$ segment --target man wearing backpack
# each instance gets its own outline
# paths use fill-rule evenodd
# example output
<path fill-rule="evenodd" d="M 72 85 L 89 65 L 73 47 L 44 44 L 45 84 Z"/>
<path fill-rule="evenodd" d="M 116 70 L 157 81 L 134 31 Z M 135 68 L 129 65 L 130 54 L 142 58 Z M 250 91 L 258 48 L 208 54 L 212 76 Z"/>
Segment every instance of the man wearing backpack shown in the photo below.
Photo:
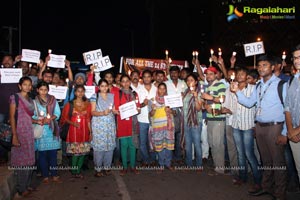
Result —
<path fill-rule="evenodd" d="M 258 58 L 258 72 L 261 77 L 258 88 L 257 86 L 250 97 L 246 97 L 238 88 L 235 82 L 231 83 L 231 91 L 236 93 L 239 103 L 250 108 L 256 105 L 256 114 L 255 118 L 256 122 L 256 135 L 257 143 L 261 153 L 263 176 L 262 183 L 262 187 L 255 187 L 247 192 L 251 195 L 256 196 L 264 194 L 269 194 L 278 199 L 286 199 L 286 190 L 287 180 L 286 165 L 284 153 L 285 145 L 287 141 L 284 110 L 280 95 L 282 95 L 283 101 L 284 101 L 286 94 L 286 83 L 283 84 L 282 90 L 282 94 L 279 95 L 278 83 L 280 83 L 280 79 L 273 74 L 273 72 L 275 65 L 273 58 L 267 55 L 263 55 Z"/>
<path fill-rule="evenodd" d="M 298 177 L 300 180 L 300 111 L 300 92 L 299 94 L 300 84 L 299 80 L 300 74 L 300 44 L 295 47 L 295 48 L 292 53 L 292 57 L 293 63 L 294 66 L 297 71 L 293 78 L 289 84 L 287 92 L 287 95 L 285 103 L 285 114 L 288 133 L 289 143 L 291 147 L 294 159 L 298 173 Z"/>

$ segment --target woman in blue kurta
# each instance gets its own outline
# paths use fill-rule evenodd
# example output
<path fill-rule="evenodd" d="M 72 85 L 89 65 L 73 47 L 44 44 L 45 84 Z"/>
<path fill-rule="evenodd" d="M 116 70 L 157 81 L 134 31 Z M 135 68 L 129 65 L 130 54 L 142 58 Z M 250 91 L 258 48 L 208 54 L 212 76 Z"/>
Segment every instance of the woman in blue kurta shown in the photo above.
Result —
<path fill-rule="evenodd" d="M 35 145 L 38 152 L 38 160 L 41 171 L 43 178 L 43 183 L 49 183 L 49 176 L 51 176 L 53 182 L 60 182 L 59 176 L 57 174 L 57 150 L 61 148 L 61 146 L 57 121 L 60 116 L 61 112 L 58 104 L 54 96 L 48 94 L 49 88 L 48 83 L 42 81 L 42 82 L 38 83 L 37 88 L 38 94 L 35 99 L 36 104 L 38 109 L 38 114 L 36 109 L 33 118 L 36 119 L 41 119 L 44 127 L 43 132 L 41 138 L 35 139 Z"/>
<path fill-rule="evenodd" d="M 94 152 L 94 158 L 95 168 L 97 172 L 95 176 L 103 176 L 104 171 L 106 175 L 110 174 L 109 168 L 111 167 L 112 159 L 113 155 L 113 151 L 116 146 L 116 132 L 115 117 L 112 111 L 114 104 L 114 95 L 108 92 L 108 82 L 104 79 L 99 80 L 99 89 L 100 91 L 98 95 L 93 95 L 90 100 L 92 107 L 92 135 L 93 133 L 92 145 Z M 103 167 L 103 173 L 101 170 Z"/>

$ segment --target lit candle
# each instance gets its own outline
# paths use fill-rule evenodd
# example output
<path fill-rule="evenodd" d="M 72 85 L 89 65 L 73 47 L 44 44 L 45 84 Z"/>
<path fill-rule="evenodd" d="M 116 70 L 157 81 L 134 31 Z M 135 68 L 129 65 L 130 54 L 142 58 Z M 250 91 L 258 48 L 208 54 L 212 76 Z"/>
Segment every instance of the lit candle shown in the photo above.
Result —
<path fill-rule="evenodd" d="M 46 117 L 48 119 L 52 118 L 51 117 L 49 113 L 48 113 Z"/>
<path fill-rule="evenodd" d="M 198 51 L 195 52 L 196 59 L 198 59 Z"/>
<path fill-rule="evenodd" d="M 190 90 L 193 91 L 194 89 L 193 85 L 192 84 L 191 82 L 190 86 Z"/>
<path fill-rule="evenodd" d="M 200 92 L 203 93 L 204 93 L 204 90 L 203 85 L 200 85 Z"/>
<path fill-rule="evenodd" d="M 193 58 L 196 54 L 195 51 L 192 52 Z"/>
<path fill-rule="evenodd" d="M 139 101 L 138 97 L 136 96 L 135 104 L 136 103 L 140 102 Z"/>
<path fill-rule="evenodd" d="M 223 96 L 220 96 L 219 100 L 221 104 L 225 101 L 224 100 Z"/>
<path fill-rule="evenodd" d="M 214 52 L 214 50 L 212 48 L 210 51 L 211 56 L 213 56 Z"/>
<path fill-rule="evenodd" d="M 222 53 L 221 48 L 218 48 L 218 55 L 221 56 L 222 56 Z"/>
<path fill-rule="evenodd" d="M 170 58 L 168 59 L 169 63 L 172 63 L 172 59 Z"/>
<path fill-rule="evenodd" d="M 234 52 L 233 51 L 232 56 L 236 56 L 236 54 L 238 53 Z"/>
<path fill-rule="evenodd" d="M 233 72 L 230 76 L 231 81 L 233 81 L 235 78 L 235 73 Z"/>
<path fill-rule="evenodd" d="M 29 64 L 29 68 L 33 67 L 32 66 L 32 64 Z"/>
<path fill-rule="evenodd" d="M 45 112 L 44 114 L 44 111 L 40 111 L 40 116 L 44 116 Z"/>
<path fill-rule="evenodd" d="M 81 120 L 78 114 L 77 118 L 77 122 L 81 122 Z"/>
<path fill-rule="evenodd" d="M 212 65 L 212 58 L 209 58 L 210 66 Z"/>
<path fill-rule="evenodd" d="M 286 53 L 287 52 L 283 51 L 282 58 L 282 60 L 285 60 L 286 58 Z"/>
<path fill-rule="evenodd" d="M 111 111 L 112 109 L 112 103 L 110 103 L 109 108 Z"/>
<path fill-rule="evenodd" d="M 52 52 L 52 50 L 50 49 L 48 49 L 48 54 L 51 54 Z"/>
<path fill-rule="evenodd" d="M 156 101 L 154 99 L 153 102 L 154 106 L 156 103 Z"/>
<path fill-rule="evenodd" d="M 69 79 L 67 77 L 66 80 L 65 80 L 67 84 L 69 83 Z"/>
<path fill-rule="evenodd" d="M 215 109 L 215 103 L 214 103 L 211 105 L 212 109 Z"/>
<path fill-rule="evenodd" d="M 165 50 L 166 59 L 167 57 L 168 59 L 168 52 L 169 54 L 168 50 Z"/>

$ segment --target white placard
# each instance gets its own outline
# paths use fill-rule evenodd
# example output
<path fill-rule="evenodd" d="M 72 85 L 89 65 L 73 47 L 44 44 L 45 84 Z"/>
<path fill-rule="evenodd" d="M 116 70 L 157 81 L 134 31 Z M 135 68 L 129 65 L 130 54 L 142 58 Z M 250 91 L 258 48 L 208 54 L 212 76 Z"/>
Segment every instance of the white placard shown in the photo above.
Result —
<path fill-rule="evenodd" d="M 181 94 L 173 94 L 175 95 L 170 95 L 164 96 L 165 104 L 165 105 L 170 107 L 171 108 L 182 107 L 183 105 L 182 98 Z"/>
<path fill-rule="evenodd" d="M 94 63 L 98 62 L 99 59 L 102 58 L 102 53 L 101 49 L 96 49 L 98 50 L 95 50 L 83 53 L 83 56 L 85 64 L 86 65 L 94 64 Z"/>
<path fill-rule="evenodd" d="M 110 60 L 109 56 L 104 56 L 106 57 L 103 57 L 99 59 L 95 62 L 93 64 L 96 68 L 95 67 L 95 72 L 103 71 L 113 67 Z"/>
<path fill-rule="evenodd" d="M 259 41 L 259 42 L 250 43 L 246 44 L 244 44 L 244 48 L 245 54 L 246 57 L 260 54 L 264 54 L 265 53 L 263 41 Z"/>
<path fill-rule="evenodd" d="M 91 98 L 92 95 L 95 94 L 95 86 L 84 86 L 86 91 L 85 90 L 85 95 L 88 99 Z"/>
<path fill-rule="evenodd" d="M 131 101 L 131 102 L 126 103 L 120 106 L 119 105 L 120 118 L 123 119 L 128 118 L 134 115 L 138 114 L 138 113 L 135 101 Z"/>
<path fill-rule="evenodd" d="M 20 68 L 15 69 L 13 68 L 2 68 L 1 70 L 0 68 L 1 79 L 1 83 L 19 83 L 20 78 L 22 78 L 22 69 Z"/>
<path fill-rule="evenodd" d="M 48 61 L 48 65 L 49 67 L 58 68 L 65 68 L 65 64 L 66 56 L 64 55 L 60 55 L 50 54 L 50 60 Z"/>
<path fill-rule="evenodd" d="M 68 87 L 66 86 L 61 86 L 49 85 L 49 94 L 52 95 L 57 99 L 65 99 L 67 95 Z"/>
<path fill-rule="evenodd" d="M 36 50 L 22 49 L 22 56 L 21 61 L 23 61 L 35 63 L 40 63 L 40 58 L 41 52 Z"/>

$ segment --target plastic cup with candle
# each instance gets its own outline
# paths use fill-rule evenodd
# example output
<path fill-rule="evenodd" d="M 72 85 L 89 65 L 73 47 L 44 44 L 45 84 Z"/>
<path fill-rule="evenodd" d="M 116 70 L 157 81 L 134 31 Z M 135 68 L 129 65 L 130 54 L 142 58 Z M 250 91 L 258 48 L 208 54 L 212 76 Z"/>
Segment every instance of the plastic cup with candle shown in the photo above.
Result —
<path fill-rule="evenodd" d="M 236 56 L 237 53 L 236 52 L 232 52 L 232 56 Z"/>
<path fill-rule="evenodd" d="M 210 51 L 211 56 L 213 56 L 214 52 L 214 50 L 212 48 Z"/>
<path fill-rule="evenodd" d="M 52 118 L 51 117 L 49 113 L 48 113 L 46 117 L 48 119 Z"/>
<path fill-rule="evenodd" d="M 221 56 L 222 56 L 222 53 L 221 48 L 218 48 L 218 55 Z"/>
<path fill-rule="evenodd" d="M 44 113 L 45 115 L 44 111 L 40 111 L 40 113 L 39 113 L 41 117 L 44 117 Z"/>
<path fill-rule="evenodd" d="M 282 60 L 285 60 L 286 58 L 286 53 L 287 52 L 283 51 L 282 58 Z"/>
<path fill-rule="evenodd" d="M 67 84 L 69 83 L 69 79 L 67 77 L 66 80 L 65 80 Z"/>
<path fill-rule="evenodd" d="M 235 78 L 235 73 L 233 72 L 230 76 L 231 81 L 233 81 Z"/>
<path fill-rule="evenodd" d="M 81 121 L 80 117 L 78 115 L 77 117 L 77 122 L 80 123 Z"/>
<path fill-rule="evenodd" d="M 214 102 L 211 106 L 212 110 L 213 117 L 214 115 L 215 117 L 215 109 L 216 107 Z"/>
<path fill-rule="evenodd" d="M 110 103 L 109 108 L 109 110 L 112 110 L 112 103 Z"/>
<path fill-rule="evenodd" d="M 29 64 L 29 68 L 33 67 L 32 66 L 32 64 Z"/>
<path fill-rule="evenodd" d="M 190 85 L 190 90 L 193 91 L 194 89 L 193 85 L 191 83 Z"/>
<path fill-rule="evenodd" d="M 52 52 L 52 50 L 50 49 L 48 49 L 48 54 L 51 54 Z"/>
<path fill-rule="evenodd" d="M 195 51 L 192 52 L 193 58 L 196 54 Z"/>

